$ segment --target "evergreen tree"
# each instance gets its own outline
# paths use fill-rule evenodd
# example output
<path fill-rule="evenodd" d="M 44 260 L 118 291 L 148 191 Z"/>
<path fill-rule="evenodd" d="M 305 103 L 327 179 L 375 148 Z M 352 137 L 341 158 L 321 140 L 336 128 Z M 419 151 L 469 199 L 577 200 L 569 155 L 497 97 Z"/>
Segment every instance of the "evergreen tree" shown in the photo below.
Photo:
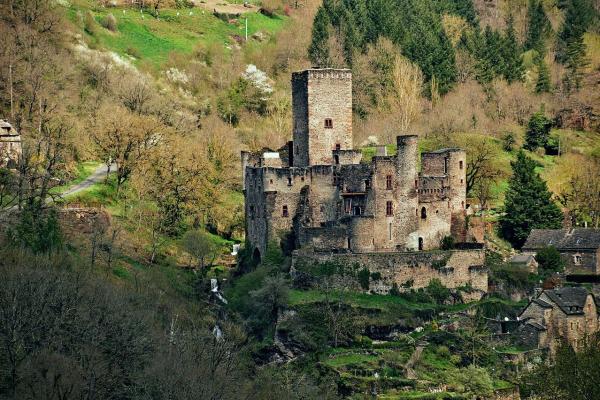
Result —
<path fill-rule="evenodd" d="M 558 229 L 562 227 L 563 214 L 556 204 L 552 201 L 551 196 L 546 184 L 535 171 L 537 163 L 525 155 L 524 151 L 519 151 L 516 161 L 511 162 L 513 172 L 505 200 L 505 214 L 501 217 L 500 224 L 503 237 L 507 240 L 516 248 L 522 247 L 532 229 Z"/>
<path fill-rule="evenodd" d="M 521 49 L 517 41 L 517 40 L 514 28 L 514 21 L 512 15 L 510 15 L 507 22 L 507 26 L 503 42 L 502 54 L 503 62 L 504 60 L 503 67 L 504 67 L 503 74 L 506 80 L 510 83 L 522 80 L 523 74 L 523 68 L 521 56 Z"/>
<path fill-rule="evenodd" d="M 540 58 L 537 65 L 538 69 L 538 77 L 536 83 L 535 89 L 536 93 L 550 92 L 551 88 L 551 85 L 549 72 L 548 67 L 545 62 L 543 58 Z"/>
<path fill-rule="evenodd" d="M 326 10 L 323 6 L 318 9 L 313 23 L 312 40 L 308 50 L 308 55 L 314 67 L 324 67 L 328 66 L 330 62 L 328 42 L 329 40 L 329 34 L 330 20 Z"/>
<path fill-rule="evenodd" d="M 525 148 L 531 151 L 535 150 L 540 147 L 545 147 L 548 143 L 550 132 L 552 125 L 552 120 L 546 117 L 542 109 L 531 116 L 527 126 Z"/>
<path fill-rule="evenodd" d="M 551 26 L 542 4 L 541 0 L 530 0 L 529 2 L 527 14 L 527 33 L 525 45 L 525 50 L 536 50 L 541 56 L 545 51 L 545 47 L 544 42 L 550 30 Z"/>
<path fill-rule="evenodd" d="M 556 60 L 566 65 L 570 59 L 574 57 L 583 58 L 585 53 L 585 48 L 583 45 L 583 36 L 591 23 L 595 12 L 594 8 L 590 0 L 571 0 L 563 3 L 565 10 L 565 19 L 558 37 L 556 53 Z M 568 51 L 571 46 L 571 52 Z"/>

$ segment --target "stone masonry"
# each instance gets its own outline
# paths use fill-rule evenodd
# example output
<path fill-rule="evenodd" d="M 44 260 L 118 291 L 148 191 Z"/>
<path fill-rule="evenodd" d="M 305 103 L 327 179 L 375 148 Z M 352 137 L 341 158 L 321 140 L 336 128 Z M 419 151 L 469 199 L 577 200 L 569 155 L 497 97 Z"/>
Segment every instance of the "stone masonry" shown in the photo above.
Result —
<path fill-rule="evenodd" d="M 461 149 L 450 148 L 422 154 L 419 162 L 418 137 L 414 135 L 397 136 L 397 155 L 379 154 L 368 163 L 363 162 L 361 150 L 353 150 L 352 127 L 352 76 L 349 70 L 325 69 L 310 69 L 292 74 L 293 114 L 293 140 L 277 151 L 268 150 L 260 153 L 242 152 L 242 160 L 246 214 L 246 237 L 256 257 L 260 258 L 269 244 L 284 241 L 296 248 L 309 247 L 319 251 L 362 253 L 429 250 L 439 248 L 442 238 L 453 235 L 458 241 L 465 241 L 466 155 Z"/>

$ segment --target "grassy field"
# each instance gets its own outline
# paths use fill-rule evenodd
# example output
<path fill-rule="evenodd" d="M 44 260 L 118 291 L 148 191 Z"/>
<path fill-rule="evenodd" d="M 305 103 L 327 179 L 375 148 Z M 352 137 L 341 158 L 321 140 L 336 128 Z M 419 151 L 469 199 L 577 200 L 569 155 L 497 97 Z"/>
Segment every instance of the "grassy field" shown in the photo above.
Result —
<path fill-rule="evenodd" d="M 248 37 L 259 31 L 272 34 L 282 29 L 288 17 L 283 16 L 268 17 L 258 13 L 247 13 L 235 23 L 228 23 L 199 8 L 185 9 L 169 9 L 161 10 L 160 17 L 156 18 L 149 13 L 129 8 L 108 9 L 94 5 L 89 0 L 75 0 L 66 12 L 71 21 L 83 29 L 82 18 L 90 10 L 98 23 L 92 36 L 89 32 L 84 33 L 91 45 L 113 51 L 120 55 L 137 63 L 145 60 L 156 68 L 167 62 L 170 52 L 189 53 L 200 45 L 221 44 L 225 46 L 235 43 L 234 36 L 243 37 L 245 33 L 245 18 L 248 19 Z M 117 18 L 117 32 L 112 32 L 102 27 L 101 23 L 110 13 Z"/>

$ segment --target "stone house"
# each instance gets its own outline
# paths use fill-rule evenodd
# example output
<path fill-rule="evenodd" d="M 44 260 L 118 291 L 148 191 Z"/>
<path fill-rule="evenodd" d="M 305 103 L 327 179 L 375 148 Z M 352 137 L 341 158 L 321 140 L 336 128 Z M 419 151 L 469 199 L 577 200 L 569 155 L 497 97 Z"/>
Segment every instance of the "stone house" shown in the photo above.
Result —
<path fill-rule="evenodd" d="M 19 134 L 10 123 L 0 118 L 0 168 L 15 168 L 18 161 L 22 153 L 21 138 Z"/>
<path fill-rule="evenodd" d="M 266 150 L 259 153 L 242 152 L 246 221 L 246 237 L 257 259 L 264 253 L 269 242 L 286 242 L 291 249 L 307 247 L 320 251 L 356 253 L 417 251 L 438 248 L 443 237 L 453 236 L 459 243 L 476 236 L 467 234 L 466 206 L 466 154 L 462 149 L 450 148 L 419 154 L 417 135 L 397 136 L 397 153 L 389 156 L 383 147 L 370 161 L 364 161 L 361 149 L 353 149 L 352 120 L 352 73 L 344 69 L 310 69 L 292 74 L 293 140 L 277 151 Z"/>
<path fill-rule="evenodd" d="M 531 273 L 537 273 L 538 269 L 538 263 L 535 258 L 534 254 L 526 253 L 521 254 L 517 254 L 510 258 L 509 262 L 511 265 L 518 266 L 522 267 L 526 269 Z"/>
<path fill-rule="evenodd" d="M 582 287 L 563 287 L 543 291 L 529 303 L 519 316 L 521 323 L 518 333 L 518 340 L 523 344 L 532 348 L 547 349 L 551 355 L 555 354 L 557 347 L 561 340 L 565 340 L 576 349 L 582 345 L 584 339 L 599 331 L 598 311 L 594 296 Z"/>
<path fill-rule="evenodd" d="M 558 250 L 566 264 L 566 272 L 570 274 L 600 274 L 600 229 L 576 228 L 570 229 L 533 229 L 522 249 L 523 253 L 536 254 L 541 248 L 552 246 Z"/>

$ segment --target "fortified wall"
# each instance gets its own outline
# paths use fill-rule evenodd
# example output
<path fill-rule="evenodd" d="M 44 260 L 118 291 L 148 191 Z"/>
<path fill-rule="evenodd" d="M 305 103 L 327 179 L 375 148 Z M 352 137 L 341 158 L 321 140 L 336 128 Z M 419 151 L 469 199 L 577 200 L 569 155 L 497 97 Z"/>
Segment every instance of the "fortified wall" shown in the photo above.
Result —
<path fill-rule="evenodd" d="M 368 269 L 371 274 L 378 274 L 379 279 L 372 281 L 369 290 L 379 294 L 388 294 L 395 284 L 400 290 L 425 288 L 432 279 L 439 279 L 443 285 L 449 288 L 470 287 L 469 293 L 462 293 L 465 301 L 479 300 L 488 290 L 488 270 L 484 267 L 485 257 L 484 250 L 473 250 L 434 251 L 411 252 L 373 253 L 356 254 L 352 253 L 341 254 L 313 252 L 301 250 L 294 252 L 292 265 L 295 269 L 302 264 L 302 270 L 321 263 L 331 262 L 344 265 L 355 265 L 359 267 Z"/>

